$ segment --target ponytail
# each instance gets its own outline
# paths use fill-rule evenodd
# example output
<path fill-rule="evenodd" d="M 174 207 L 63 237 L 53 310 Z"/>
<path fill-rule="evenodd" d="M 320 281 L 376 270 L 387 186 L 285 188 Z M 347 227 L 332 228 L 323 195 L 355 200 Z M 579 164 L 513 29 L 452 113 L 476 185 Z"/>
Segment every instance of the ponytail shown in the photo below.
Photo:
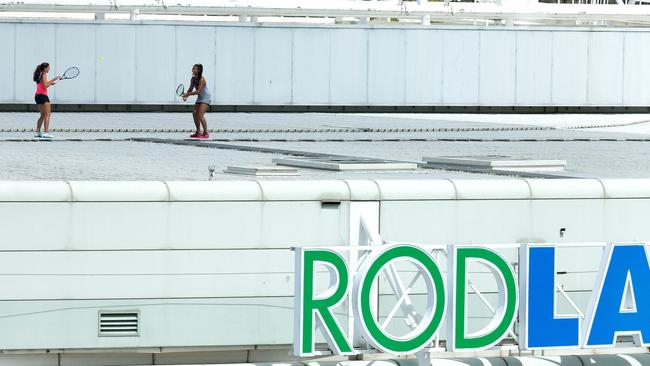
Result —
<path fill-rule="evenodd" d="M 37 66 L 33 74 L 33 81 L 37 83 L 40 82 L 42 72 L 49 66 L 49 63 L 45 62 L 44 62 L 38 65 L 37 65 Z"/>
<path fill-rule="evenodd" d="M 196 76 L 194 77 L 193 78 L 194 87 L 197 88 L 198 88 L 198 86 L 202 77 L 203 68 L 202 64 L 196 64 L 193 66 L 197 67 L 198 72 Z"/>

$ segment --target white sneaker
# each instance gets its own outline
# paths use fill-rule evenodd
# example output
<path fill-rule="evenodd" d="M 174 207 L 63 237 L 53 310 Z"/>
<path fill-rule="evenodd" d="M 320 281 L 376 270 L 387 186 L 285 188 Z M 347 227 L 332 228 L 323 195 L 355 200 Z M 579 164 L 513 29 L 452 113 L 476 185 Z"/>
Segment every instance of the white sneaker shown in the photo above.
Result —
<path fill-rule="evenodd" d="M 42 137 L 42 133 L 40 131 L 36 131 L 38 132 L 33 136 L 36 138 L 40 138 Z"/>
<path fill-rule="evenodd" d="M 43 138 L 53 138 L 53 136 L 51 134 L 47 133 L 42 133 L 40 137 Z"/>

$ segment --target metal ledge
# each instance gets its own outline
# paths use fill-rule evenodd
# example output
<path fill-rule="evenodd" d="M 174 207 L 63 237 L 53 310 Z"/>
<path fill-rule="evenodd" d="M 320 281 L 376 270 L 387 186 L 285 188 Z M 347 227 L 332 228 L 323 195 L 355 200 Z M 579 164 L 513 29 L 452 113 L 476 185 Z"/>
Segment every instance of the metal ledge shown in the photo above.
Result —
<path fill-rule="evenodd" d="M 381 105 L 211 105 L 208 112 L 261 112 L 298 113 L 321 112 L 370 113 L 487 113 L 510 114 L 549 114 L 558 113 L 595 114 L 650 113 L 650 105 L 646 106 L 476 106 L 468 105 L 464 106 L 452 105 L 397 105 L 391 106 Z M 168 104 L 83 104 L 55 103 L 51 104 L 53 112 L 191 112 L 194 105 Z M 37 105 L 30 103 L 0 103 L 0 112 L 38 112 Z"/>

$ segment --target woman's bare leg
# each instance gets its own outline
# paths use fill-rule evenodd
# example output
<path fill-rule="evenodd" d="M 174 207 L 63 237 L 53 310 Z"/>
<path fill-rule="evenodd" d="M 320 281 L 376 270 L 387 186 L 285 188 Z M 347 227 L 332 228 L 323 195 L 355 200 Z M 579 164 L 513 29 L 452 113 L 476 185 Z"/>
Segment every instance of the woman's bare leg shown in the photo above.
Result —
<path fill-rule="evenodd" d="M 199 120 L 202 126 L 203 130 L 203 134 L 208 134 L 207 119 L 206 121 L 205 114 L 209 107 L 209 105 L 205 104 L 198 104 L 199 108 Z"/>
<path fill-rule="evenodd" d="M 37 121 L 36 128 L 36 132 L 40 132 L 42 125 L 45 119 L 46 115 L 45 105 L 43 104 L 38 104 L 38 106 L 40 114 L 39 118 Z"/>
<path fill-rule="evenodd" d="M 197 104 L 195 104 L 193 110 L 193 118 L 196 130 L 196 134 L 201 134 L 200 129 L 199 109 L 199 105 Z"/>
<path fill-rule="evenodd" d="M 49 132 L 49 126 L 51 114 L 51 104 L 47 102 L 43 104 L 45 112 L 44 125 L 44 132 L 47 133 Z"/>

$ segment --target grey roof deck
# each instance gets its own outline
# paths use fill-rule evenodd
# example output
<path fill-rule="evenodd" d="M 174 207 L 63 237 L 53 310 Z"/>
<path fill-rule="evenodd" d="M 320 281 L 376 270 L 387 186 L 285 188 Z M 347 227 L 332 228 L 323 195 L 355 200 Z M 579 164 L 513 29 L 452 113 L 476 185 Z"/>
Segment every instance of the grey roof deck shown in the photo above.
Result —
<path fill-rule="evenodd" d="M 356 171 L 336 172 L 300 168 L 300 177 L 255 177 L 222 173 L 223 168 L 234 165 L 271 165 L 274 158 L 301 155 L 335 155 L 422 163 L 422 156 L 502 155 L 530 159 L 567 159 L 567 170 L 558 176 L 567 177 L 624 178 L 650 178 L 650 125 L 648 115 L 465 115 L 395 114 L 214 113 L 207 116 L 212 133 L 210 141 L 186 141 L 193 126 L 189 113 L 55 113 L 52 119 L 53 141 L 34 141 L 31 129 L 37 116 L 33 113 L 0 113 L 0 180 L 208 180 L 208 166 L 216 166 L 215 179 L 375 179 L 498 178 L 503 176 L 483 173 L 420 168 L 413 171 Z"/>

